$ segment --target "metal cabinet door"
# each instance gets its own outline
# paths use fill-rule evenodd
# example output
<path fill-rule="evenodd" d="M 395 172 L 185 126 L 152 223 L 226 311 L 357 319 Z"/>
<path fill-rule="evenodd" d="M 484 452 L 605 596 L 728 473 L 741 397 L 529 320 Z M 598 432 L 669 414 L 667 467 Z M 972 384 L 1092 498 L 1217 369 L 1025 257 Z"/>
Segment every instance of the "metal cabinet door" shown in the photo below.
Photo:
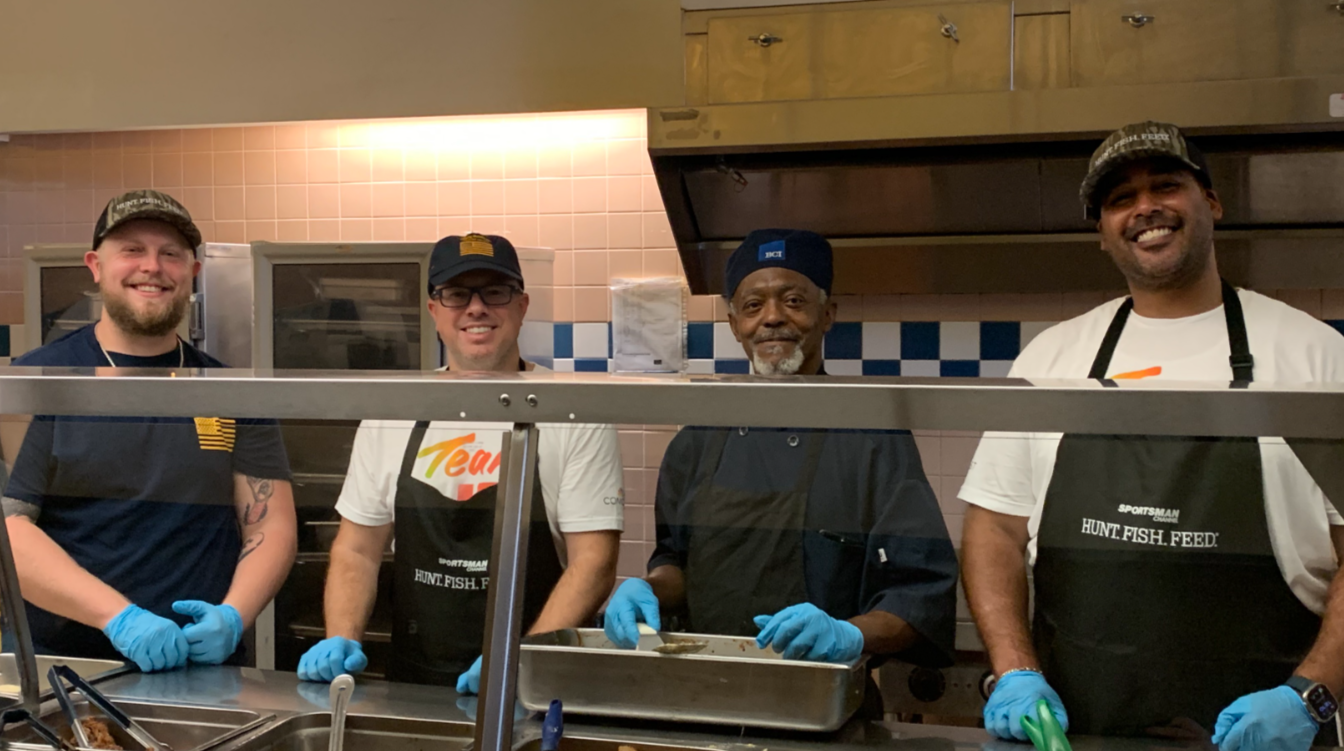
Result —
<path fill-rule="evenodd" d="M 1344 17 L 1325 3 L 1300 0 L 1077 0 L 1071 4 L 1073 83 L 1075 87 L 1284 77 L 1344 72 Z"/>
<path fill-rule="evenodd" d="M 708 96 L 710 104 L 809 99 L 817 97 L 813 66 L 815 39 L 818 28 L 816 13 L 762 15 L 711 19 L 708 24 Z"/>
<path fill-rule="evenodd" d="M 820 59 L 820 98 L 837 98 L 1008 90 L 1012 57 L 1011 42 L 1012 10 L 1007 2 L 947 3 L 924 6 L 825 13 L 821 14 Z"/>

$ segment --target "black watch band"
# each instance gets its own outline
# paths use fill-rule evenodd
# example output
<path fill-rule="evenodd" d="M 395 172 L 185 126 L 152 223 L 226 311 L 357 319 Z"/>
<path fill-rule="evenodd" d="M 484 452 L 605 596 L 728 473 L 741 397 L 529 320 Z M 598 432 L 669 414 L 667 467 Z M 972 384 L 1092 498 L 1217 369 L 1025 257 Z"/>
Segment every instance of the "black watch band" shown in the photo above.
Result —
<path fill-rule="evenodd" d="M 1322 724 L 1332 721 L 1338 712 L 1339 708 L 1338 701 L 1328 687 L 1301 676 L 1294 675 L 1284 683 L 1296 692 L 1304 702 L 1310 715 L 1313 719 Z"/>

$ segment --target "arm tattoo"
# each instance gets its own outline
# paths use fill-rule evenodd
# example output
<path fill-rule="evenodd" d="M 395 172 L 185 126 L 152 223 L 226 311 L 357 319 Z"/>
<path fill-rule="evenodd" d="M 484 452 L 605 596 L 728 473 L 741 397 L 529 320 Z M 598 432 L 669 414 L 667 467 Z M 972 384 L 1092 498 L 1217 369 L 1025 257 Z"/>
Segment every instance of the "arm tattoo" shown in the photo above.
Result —
<path fill-rule="evenodd" d="M 274 481 L 270 479 L 247 476 L 246 481 L 252 494 L 252 500 L 247 503 L 244 510 L 243 518 L 244 526 L 250 526 L 261 522 L 267 515 L 269 508 L 269 503 L 274 494 Z"/>
<path fill-rule="evenodd" d="M 239 563 L 258 549 L 263 543 L 265 539 L 265 534 L 260 532 L 247 538 L 243 543 L 242 549 L 238 558 Z"/>

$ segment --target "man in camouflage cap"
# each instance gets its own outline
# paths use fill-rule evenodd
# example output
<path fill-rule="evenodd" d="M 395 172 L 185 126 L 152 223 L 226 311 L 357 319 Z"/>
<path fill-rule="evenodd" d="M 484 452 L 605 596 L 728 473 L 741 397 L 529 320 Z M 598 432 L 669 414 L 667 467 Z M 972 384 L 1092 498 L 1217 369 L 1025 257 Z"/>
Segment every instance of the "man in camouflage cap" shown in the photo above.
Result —
<path fill-rule="evenodd" d="M 970 504 L 964 522 L 962 566 L 968 599 L 998 678 L 984 710 L 986 728 L 997 737 L 1027 740 L 1021 723 L 1043 699 L 1063 725 L 1080 734 L 1190 736 L 1219 745 L 1221 751 L 1306 751 L 1313 741 L 1334 746 L 1335 697 L 1344 687 L 1344 584 L 1338 561 L 1344 555 L 1344 517 L 1315 481 L 1312 461 L 1281 439 L 988 433 L 982 438 L 959 498 Z M 1224 212 L 1203 154 L 1171 124 L 1144 122 L 1116 130 L 1095 150 L 1079 194 L 1087 216 L 1096 221 L 1101 244 L 1126 279 L 1130 294 L 1039 334 L 1014 362 L 1011 376 L 1032 379 L 1220 381 L 1243 386 L 1254 380 L 1302 383 L 1344 381 L 1344 339 L 1323 323 L 1278 301 L 1228 284 L 1219 275 L 1212 231 Z M 1036 610 L 1029 624 L 1027 565 L 1031 565 Z"/>
<path fill-rule="evenodd" d="M 103 419 L 73 416 L 36 416 L 30 424 L 4 493 L 3 510 L 34 640 L 39 652 L 76 657 L 128 659 L 147 672 L 196 664 L 242 663 L 241 637 L 285 580 L 296 551 L 296 525 L 288 462 L 275 421 L 220 417 Z M 203 237 L 185 208 L 172 197 L 154 190 L 137 190 L 112 198 L 97 221 L 92 247 L 84 256 L 104 303 L 101 319 L 15 359 L 18 366 L 105 368 L 220 368 L 224 365 L 177 336 L 201 265 L 195 252 Z"/>

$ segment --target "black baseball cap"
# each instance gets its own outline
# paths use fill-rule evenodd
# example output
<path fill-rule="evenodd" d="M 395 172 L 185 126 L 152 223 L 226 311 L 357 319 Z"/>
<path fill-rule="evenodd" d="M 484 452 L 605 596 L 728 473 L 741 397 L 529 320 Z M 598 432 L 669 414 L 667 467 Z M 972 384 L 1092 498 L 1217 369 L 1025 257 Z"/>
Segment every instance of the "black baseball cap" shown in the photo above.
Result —
<path fill-rule="evenodd" d="M 723 296 L 731 300 L 736 290 L 747 276 L 760 269 L 774 267 L 785 268 L 801 273 L 829 295 L 831 291 L 834 276 L 832 247 L 826 239 L 815 232 L 790 229 L 761 229 L 751 231 L 729 257 L 725 269 Z"/>
<path fill-rule="evenodd" d="M 1203 153 L 1173 124 L 1148 121 L 1125 126 L 1114 132 L 1095 150 L 1089 161 L 1089 171 L 1080 188 L 1080 199 L 1084 206 L 1086 219 L 1095 220 L 1100 217 L 1100 204 L 1113 187 L 1111 179 L 1119 169 L 1134 162 L 1148 159 L 1169 160 L 1189 170 L 1205 188 L 1213 187 L 1207 162 Z"/>
<path fill-rule="evenodd" d="M 176 228 L 185 238 L 193 251 L 202 244 L 202 235 L 184 206 L 169 195 L 155 190 L 135 190 L 120 195 L 110 200 L 96 222 L 92 246 L 96 250 L 106 236 L 117 228 L 131 221 L 146 219 L 164 222 Z"/>
<path fill-rule="evenodd" d="M 524 282 L 516 250 L 509 240 L 501 236 L 470 233 L 463 236 L 448 236 L 437 242 L 431 253 L 428 277 L 428 291 L 432 293 L 435 288 L 464 273 L 483 269 L 497 271 L 517 281 L 522 288 Z"/>

